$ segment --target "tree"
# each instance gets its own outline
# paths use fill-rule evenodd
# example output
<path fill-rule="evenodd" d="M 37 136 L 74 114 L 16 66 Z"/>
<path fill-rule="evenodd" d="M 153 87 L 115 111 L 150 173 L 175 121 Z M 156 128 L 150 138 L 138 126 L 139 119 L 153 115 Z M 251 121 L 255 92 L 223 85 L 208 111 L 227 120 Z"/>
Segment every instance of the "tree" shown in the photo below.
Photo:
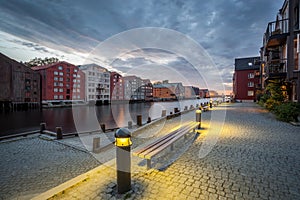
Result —
<path fill-rule="evenodd" d="M 46 65 L 54 63 L 59 62 L 59 59 L 54 57 L 49 58 L 47 57 L 43 58 L 45 59 L 39 58 L 37 58 L 37 57 L 33 59 L 28 62 L 23 63 L 29 67 L 39 66 Z"/>

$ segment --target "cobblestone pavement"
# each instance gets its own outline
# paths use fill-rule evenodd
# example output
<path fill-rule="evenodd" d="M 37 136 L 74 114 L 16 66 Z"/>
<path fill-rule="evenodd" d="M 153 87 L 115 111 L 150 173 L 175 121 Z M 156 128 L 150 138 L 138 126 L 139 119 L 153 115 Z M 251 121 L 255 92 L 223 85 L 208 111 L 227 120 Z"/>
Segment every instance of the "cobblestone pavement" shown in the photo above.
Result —
<path fill-rule="evenodd" d="M 91 154 L 92 148 L 91 146 L 93 137 L 97 136 L 101 136 L 102 140 L 101 145 L 106 145 L 114 139 L 114 132 L 108 132 L 103 138 L 103 134 L 85 134 L 78 137 L 72 137 L 57 141 L 53 137 L 42 135 L 35 135 L 2 141 L 0 143 L 0 150 L 1 154 L 0 161 L 0 200 L 5 199 L 30 199 L 35 196 L 65 182 L 100 165 L 103 163 L 115 158 L 115 150 L 114 146 L 98 154 Z M 143 131 L 144 133 L 137 132 L 139 135 L 137 139 L 133 139 L 136 146 L 141 143 L 150 138 L 154 139 L 168 129 L 177 125 L 183 120 L 189 120 L 190 115 L 194 115 L 194 111 L 179 118 L 168 120 L 168 124 L 163 121 L 156 127 L 156 132 L 151 128 L 144 128 L 150 132 L 152 137 L 145 136 L 147 131 Z M 135 126 L 132 131 L 136 130 Z"/>
<path fill-rule="evenodd" d="M 36 134 L 25 138 L 6 141 L 0 143 L 0 150 L 1 154 L 0 161 L 0 199 L 28 199 L 52 188 L 66 181 L 90 170 L 99 165 L 98 161 L 88 153 L 66 146 L 55 141 L 46 140 Z"/>
<path fill-rule="evenodd" d="M 253 103 L 236 103 L 217 107 L 210 113 L 217 113 L 227 108 L 226 120 L 218 139 L 218 141 L 212 150 L 208 155 L 202 158 L 199 153 L 202 147 L 213 132 L 214 126 L 222 125 L 221 123 L 204 121 L 203 125 L 206 129 L 202 130 L 200 135 L 183 155 L 171 165 L 163 170 L 159 170 L 155 169 L 148 171 L 133 173 L 132 178 L 134 193 L 121 197 L 131 199 L 300 199 L 300 128 L 291 125 L 287 123 L 276 121 L 272 115 Z M 54 196 L 52 199 L 115 199 L 116 197 L 111 195 L 112 188 L 114 187 L 116 180 L 114 167 L 104 166 L 87 179 L 68 189 Z M 135 169 L 135 162 L 131 168 Z"/>

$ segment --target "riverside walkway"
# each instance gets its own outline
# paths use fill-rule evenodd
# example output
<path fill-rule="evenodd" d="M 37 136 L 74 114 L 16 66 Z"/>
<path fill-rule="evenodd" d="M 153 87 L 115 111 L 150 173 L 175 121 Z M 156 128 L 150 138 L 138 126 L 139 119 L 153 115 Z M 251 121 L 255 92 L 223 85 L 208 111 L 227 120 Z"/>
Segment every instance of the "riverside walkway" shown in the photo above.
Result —
<path fill-rule="evenodd" d="M 161 168 L 157 168 L 147 171 L 141 169 L 140 162 L 133 159 L 132 168 L 132 182 L 134 193 L 124 197 L 130 199 L 300 199 L 300 128 L 287 123 L 277 121 L 274 116 L 254 103 L 236 103 L 234 104 L 222 104 L 209 112 L 203 113 L 203 129 L 198 137 L 191 141 L 190 145 L 182 155 L 171 164 Z M 115 199 L 111 189 L 115 187 L 116 179 L 116 173 L 114 167 L 115 160 L 112 160 L 94 169 L 76 180 L 71 181 L 36 197 L 36 199 L 42 199 L 52 195 L 51 199 Z M 226 114 L 223 124 L 222 117 L 213 118 L 213 115 L 224 112 L 226 109 Z M 194 112 L 181 118 L 195 120 Z M 172 126 L 172 122 L 166 123 L 160 132 Z M 3 180 L 1 180 L 1 188 L 3 185 Z M 162 159 L 162 163 L 166 162 Z M 64 190 L 59 190 L 64 187 Z"/>

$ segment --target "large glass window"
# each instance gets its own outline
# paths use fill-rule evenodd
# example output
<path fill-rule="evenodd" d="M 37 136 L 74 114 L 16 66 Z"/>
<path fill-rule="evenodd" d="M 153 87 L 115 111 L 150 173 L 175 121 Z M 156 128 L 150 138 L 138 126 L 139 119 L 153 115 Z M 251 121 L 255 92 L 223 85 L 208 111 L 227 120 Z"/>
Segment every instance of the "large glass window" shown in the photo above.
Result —
<path fill-rule="evenodd" d="M 64 68 L 62 66 L 58 66 L 58 70 L 62 70 Z"/>
<path fill-rule="evenodd" d="M 248 82 L 248 87 L 254 87 L 254 82 Z"/>

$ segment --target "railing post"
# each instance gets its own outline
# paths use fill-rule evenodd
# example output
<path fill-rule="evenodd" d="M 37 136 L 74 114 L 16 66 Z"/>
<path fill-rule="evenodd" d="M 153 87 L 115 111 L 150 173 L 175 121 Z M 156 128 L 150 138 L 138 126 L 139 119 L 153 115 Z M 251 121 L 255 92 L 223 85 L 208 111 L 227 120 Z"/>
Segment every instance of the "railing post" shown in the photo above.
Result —
<path fill-rule="evenodd" d="M 142 126 L 142 115 L 137 115 L 137 124 L 138 126 Z"/>
<path fill-rule="evenodd" d="M 128 128 L 131 129 L 132 129 L 132 121 L 128 121 Z"/>
<path fill-rule="evenodd" d="M 62 127 L 56 127 L 57 140 L 63 139 L 62 131 Z"/>
<path fill-rule="evenodd" d="M 43 131 L 46 130 L 46 123 L 40 123 L 40 134 L 43 134 Z"/>
<path fill-rule="evenodd" d="M 105 132 L 106 130 L 105 124 L 101 124 L 100 126 L 102 131 Z"/>
<path fill-rule="evenodd" d="M 93 139 L 93 151 L 92 149 L 93 153 L 99 153 L 100 149 L 100 137 L 96 137 L 94 138 Z"/>
<path fill-rule="evenodd" d="M 162 110 L 162 112 L 161 117 L 165 117 L 167 112 L 166 110 Z"/>

